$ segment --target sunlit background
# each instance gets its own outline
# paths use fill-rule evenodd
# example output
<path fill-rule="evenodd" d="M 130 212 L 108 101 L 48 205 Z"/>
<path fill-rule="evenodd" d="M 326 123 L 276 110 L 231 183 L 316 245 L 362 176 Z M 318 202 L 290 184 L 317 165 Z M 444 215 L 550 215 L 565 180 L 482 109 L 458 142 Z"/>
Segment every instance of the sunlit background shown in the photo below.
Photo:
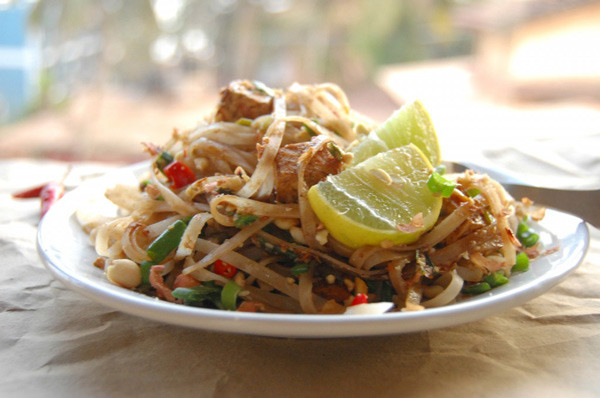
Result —
<path fill-rule="evenodd" d="M 379 121 L 407 100 L 419 97 L 431 112 L 443 145 L 458 140 L 477 140 L 479 146 L 492 149 L 508 137 L 522 137 L 540 143 L 547 137 L 588 136 L 597 147 L 600 130 L 600 1 L 580 0 L 429 0 L 419 1 L 395 0 L 39 0 L 20 1 L 0 0 L 0 157 L 32 157 L 129 162 L 143 158 L 140 141 L 165 141 L 173 127 L 189 128 L 214 106 L 220 87 L 237 78 L 257 79 L 277 88 L 294 83 L 336 82 L 346 91 L 354 108 Z M 463 156 L 457 148 L 450 149 L 450 155 Z"/>

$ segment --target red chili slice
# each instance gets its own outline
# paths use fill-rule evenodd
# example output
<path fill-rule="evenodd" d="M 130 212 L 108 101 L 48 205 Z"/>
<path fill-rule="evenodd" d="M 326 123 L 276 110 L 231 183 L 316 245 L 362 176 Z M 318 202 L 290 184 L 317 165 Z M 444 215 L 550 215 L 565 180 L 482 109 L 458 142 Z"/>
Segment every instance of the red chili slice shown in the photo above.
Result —
<path fill-rule="evenodd" d="M 184 163 L 179 161 L 174 161 L 169 164 L 163 168 L 164 174 L 170 179 L 172 183 L 171 188 L 176 189 L 181 188 L 190 184 L 196 180 L 195 174 L 191 168 Z"/>
<path fill-rule="evenodd" d="M 360 293 L 356 295 L 351 304 L 351 306 L 368 303 L 368 297 L 366 294 Z"/>
<path fill-rule="evenodd" d="M 232 278 L 237 272 L 237 268 L 234 266 L 223 261 L 219 259 L 215 261 L 214 268 L 214 272 L 217 274 L 227 278 Z"/>

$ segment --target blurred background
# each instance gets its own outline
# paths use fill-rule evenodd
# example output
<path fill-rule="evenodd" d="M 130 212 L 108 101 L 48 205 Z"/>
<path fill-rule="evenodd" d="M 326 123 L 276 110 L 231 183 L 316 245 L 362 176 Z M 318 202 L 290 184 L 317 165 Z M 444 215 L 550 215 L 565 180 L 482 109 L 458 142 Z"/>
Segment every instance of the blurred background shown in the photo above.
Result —
<path fill-rule="evenodd" d="M 544 151 L 545 140 L 564 140 L 564 151 L 577 151 L 581 145 L 600 148 L 600 1 L 577 0 L 233 0 L 0 0 L 0 158 L 18 157 L 105 161 L 127 163 L 143 159 L 140 141 L 165 142 L 173 128 L 190 128 L 215 105 L 220 87 L 237 78 L 259 79 L 270 86 L 284 88 L 294 82 L 306 83 L 335 82 L 346 91 L 354 108 L 381 122 L 394 110 L 410 99 L 420 98 L 430 111 L 447 157 L 467 157 L 474 146 L 493 152 L 510 165 L 511 152 L 503 150 L 503 142 L 518 140 L 537 157 L 557 156 Z M 575 166 L 553 159 L 569 174 Z M 600 165 L 595 161 L 587 171 L 600 174 Z"/>

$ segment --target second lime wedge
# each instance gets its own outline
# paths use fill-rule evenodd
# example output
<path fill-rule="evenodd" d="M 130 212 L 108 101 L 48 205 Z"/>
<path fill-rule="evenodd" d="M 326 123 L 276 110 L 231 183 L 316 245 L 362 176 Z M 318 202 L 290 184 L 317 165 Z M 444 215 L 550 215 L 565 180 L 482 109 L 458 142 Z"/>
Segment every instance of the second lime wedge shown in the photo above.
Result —
<path fill-rule="evenodd" d="M 432 122 L 428 113 L 421 102 L 417 100 L 404 106 L 394 113 L 383 123 L 378 128 L 374 130 L 361 142 L 350 151 L 354 154 L 353 165 L 356 165 L 380 152 L 412 143 L 422 151 L 433 166 L 438 166 L 441 161 L 441 152 L 437 136 Z"/>
<path fill-rule="evenodd" d="M 319 219 L 335 239 L 352 248 L 356 248 L 366 245 L 378 245 L 385 241 L 396 244 L 413 242 L 434 225 L 441 209 L 442 199 L 431 192 L 427 186 L 427 181 L 432 171 L 432 166 L 422 151 L 412 143 L 374 156 L 356 166 L 351 167 L 336 175 L 331 175 L 325 180 L 311 187 L 308 193 L 308 197 L 311 207 Z"/>

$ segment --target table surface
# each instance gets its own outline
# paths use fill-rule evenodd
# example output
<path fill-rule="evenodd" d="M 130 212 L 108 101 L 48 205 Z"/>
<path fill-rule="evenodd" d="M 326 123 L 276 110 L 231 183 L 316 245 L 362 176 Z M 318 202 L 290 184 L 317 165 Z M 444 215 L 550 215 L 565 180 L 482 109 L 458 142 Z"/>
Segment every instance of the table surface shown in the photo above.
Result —
<path fill-rule="evenodd" d="M 183 396 L 495 396 L 600 396 L 600 238 L 600 231 L 590 226 L 591 239 L 589 252 L 580 267 L 558 286 L 525 304 L 482 320 L 454 327 L 401 335 L 338 339 L 283 339 L 208 332 L 158 323 L 119 312 L 101 305 L 67 289 L 52 277 L 42 264 L 34 246 L 40 207 L 36 200 L 13 200 L 10 192 L 60 177 L 67 167 L 67 163 L 22 159 L 0 159 L 0 249 L 3 261 L 0 277 L 0 363 L 3 369 L 0 385 L 0 396 L 156 396 L 165 394 Z M 556 172 L 552 165 L 569 163 L 589 184 L 589 176 L 600 179 L 598 145 L 580 145 L 578 152 L 541 161 L 520 151 L 483 151 L 488 158 L 535 172 Z M 80 177 L 106 172 L 117 166 L 97 163 L 75 163 L 67 184 L 74 187 Z M 580 137 L 597 143 L 599 135 Z"/>

